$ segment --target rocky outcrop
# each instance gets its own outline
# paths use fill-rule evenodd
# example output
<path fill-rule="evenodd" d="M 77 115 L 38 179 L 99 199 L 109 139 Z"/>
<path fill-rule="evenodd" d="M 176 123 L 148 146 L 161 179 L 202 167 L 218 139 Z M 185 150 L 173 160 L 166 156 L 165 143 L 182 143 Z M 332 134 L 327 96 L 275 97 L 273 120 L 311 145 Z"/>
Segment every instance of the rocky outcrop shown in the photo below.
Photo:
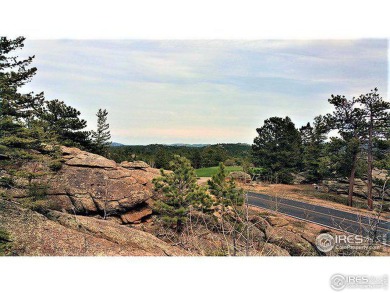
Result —
<path fill-rule="evenodd" d="M 234 172 L 230 172 L 229 177 L 233 179 L 238 181 L 247 183 L 251 182 L 251 176 L 248 174 L 242 171 L 232 171 Z"/>
<path fill-rule="evenodd" d="M 260 251 L 260 255 L 263 256 L 290 256 L 289 252 L 286 250 L 278 246 L 271 243 L 265 242 L 259 247 Z"/>
<path fill-rule="evenodd" d="M 160 169 L 152 168 L 146 163 L 142 161 L 134 161 L 132 162 L 124 161 L 119 164 L 119 166 L 128 170 L 133 170 L 144 171 L 139 173 L 145 178 L 151 181 L 154 178 L 161 175 Z M 165 171 L 168 172 L 172 172 L 170 171 Z"/>
<path fill-rule="evenodd" d="M 141 162 L 137 162 L 132 168 L 125 168 L 106 158 L 74 148 L 62 147 L 63 157 L 63 166 L 55 175 L 51 175 L 39 180 L 46 181 L 49 187 L 47 193 L 46 203 L 48 208 L 72 213 L 88 215 L 94 214 L 117 215 L 119 216 L 127 212 L 134 207 L 143 203 L 153 196 L 151 179 L 159 175 L 159 170 L 151 168 L 145 163 Z"/>
<path fill-rule="evenodd" d="M 11 255 L 40 256 L 94 256 L 98 255 L 113 256 L 144 256 L 189 255 L 186 251 L 170 245 L 150 234 L 108 221 L 100 220 L 92 217 L 76 216 L 56 211 L 51 211 L 45 216 L 29 209 L 22 208 L 19 204 L 0 199 L 0 230 L 5 231 L 9 234 L 9 249 Z"/>
<path fill-rule="evenodd" d="M 120 166 L 124 168 L 132 170 L 133 169 L 142 169 L 144 170 L 151 167 L 146 163 L 142 161 L 134 161 L 132 162 L 124 161 L 120 163 Z"/>
<path fill-rule="evenodd" d="M 331 192 L 339 194 L 343 194 L 347 195 L 349 188 L 349 182 L 347 178 L 341 178 L 334 180 L 323 180 L 322 184 L 326 192 Z M 384 182 L 388 176 L 388 172 L 385 170 L 373 169 L 373 178 L 374 182 L 373 189 L 373 196 L 378 198 L 381 195 L 382 187 L 379 182 L 376 186 L 375 182 L 379 180 Z M 367 182 L 361 179 L 356 178 L 354 184 L 354 195 L 364 198 L 366 198 L 368 193 Z M 385 192 L 385 200 L 390 200 L 390 191 Z"/>
<path fill-rule="evenodd" d="M 260 244 L 260 250 L 262 250 L 262 255 L 277 255 L 308 256 L 306 255 L 313 256 L 318 255 L 312 244 L 308 239 L 313 239 L 312 235 L 304 235 L 291 225 L 291 223 L 287 218 L 274 215 L 269 215 L 265 217 L 261 217 L 257 215 L 252 215 L 249 219 L 254 226 L 264 233 L 264 244 Z"/>
<path fill-rule="evenodd" d="M 290 255 L 299 256 L 314 256 L 318 255 L 312 244 L 311 244 L 298 233 L 296 233 L 292 227 L 288 226 L 274 226 L 276 227 L 271 227 L 266 230 L 266 236 L 269 243 L 276 245 L 281 248 L 287 251 Z"/>
<path fill-rule="evenodd" d="M 146 217 L 151 215 L 153 211 L 152 210 L 149 206 L 145 205 L 147 206 L 143 206 L 137 209 L 134 209 L 125 213 L 120 216 L 120 218 L 124 224 L 139 223 L 143 219 Z"/>
<path fill-rule="evenodd" d="M 306 178 L 307 174 L 305 172 L 302 172 L 298 173 L 291 173 L 292 178 L 292 183 L 296 185 L 308 183 L 307 176 Z"/>
<path fill-rule="evenodd" d="M 372 172 L 372 176 L 374 180 L 376 180 L 375 179 L 384 181 L 389 178 L 389 172 L 386 170 L 382 169 L 374 168 Z"/>

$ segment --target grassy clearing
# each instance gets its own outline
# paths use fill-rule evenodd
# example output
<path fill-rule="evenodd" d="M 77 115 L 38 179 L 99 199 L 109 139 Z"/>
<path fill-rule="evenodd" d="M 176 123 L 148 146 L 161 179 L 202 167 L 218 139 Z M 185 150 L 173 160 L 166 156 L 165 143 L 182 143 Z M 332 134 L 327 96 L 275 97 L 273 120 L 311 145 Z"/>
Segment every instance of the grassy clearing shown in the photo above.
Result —
<path fill-rule="evenodd" d="M 219 166 L 215 166 L 213 167 L 203 168 L 197 169 L 195 170 L 198 177 L 210 177 L 217 173 L 218 167 Z M 241 171 L 243 170 L 241 166 L 227 166 L 226 169 L 229 172 L 237 171 Z"/>

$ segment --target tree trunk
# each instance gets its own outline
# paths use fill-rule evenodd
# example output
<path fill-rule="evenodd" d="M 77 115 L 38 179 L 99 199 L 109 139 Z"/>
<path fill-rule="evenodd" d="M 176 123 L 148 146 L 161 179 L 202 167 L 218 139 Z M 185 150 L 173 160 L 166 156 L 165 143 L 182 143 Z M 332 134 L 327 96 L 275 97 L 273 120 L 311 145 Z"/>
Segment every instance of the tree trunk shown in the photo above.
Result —
<path fill-rule="evenodd" d="M 182 219 L 177 219 L 176 226 L 176 231 L 177 233 L 181 233 L 182 232 L 182 228 L 183 224 L 181 220 Z"/>
<path fill-rule="evenodd" d="M 372 115 L 371 113 L 370 119 L 369 134 L 368 153 L 368 160 L 367 158 L 368 166 L 367 182 L 368 192 L 368 209 L 371 210 L 373 209 L 372 189 L 372 175 L 373 163 L 372 144 L 373 121 Z"/>
<path fill-rule="evenodd" d="M 352 206 L 353 198 L 353 194 L 354 186 L 355 176 L 357 161 L 357 154 L 358 153 L 354 154 L 353 162 L 353 166 L 352 166 L 349 180 L 349 184 L 348 201 L 348 205 L 351 206 Z"/>
<path fill-rule="evenodd" d="M 233 256 L 236 256 L 237 255 L 236 240 L 236 231 L 234 226 L 233 229 Z"/>

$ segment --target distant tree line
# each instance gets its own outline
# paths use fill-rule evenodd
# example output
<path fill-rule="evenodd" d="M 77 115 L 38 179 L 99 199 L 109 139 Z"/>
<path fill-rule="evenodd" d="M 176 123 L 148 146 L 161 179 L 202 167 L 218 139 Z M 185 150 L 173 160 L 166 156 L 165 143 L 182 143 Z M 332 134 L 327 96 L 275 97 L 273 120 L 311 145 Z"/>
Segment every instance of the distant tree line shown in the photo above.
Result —
<path fill-rule="evenodd" d="M 109 153 L 109 157 L 117 162 L 139 160 L 145 161 L 154 167 L 159 168 L 169 169 L 169 162 L 172 161 L 175 155 L 179 155 L 188 159 L 189 159 L 193 168 L 200 168 L 205 167 L 218 166 L 220 162 L 224 162 L 228 165 L 241 165 L 251 160 L 251 146 L 247 144 L 239 144 L 219 144 L 200 147 L 186 146 L 176 146 L 157 144 L 148 145 L 144 146 L 140 145 L 136 146 L 111 146 Z"/>

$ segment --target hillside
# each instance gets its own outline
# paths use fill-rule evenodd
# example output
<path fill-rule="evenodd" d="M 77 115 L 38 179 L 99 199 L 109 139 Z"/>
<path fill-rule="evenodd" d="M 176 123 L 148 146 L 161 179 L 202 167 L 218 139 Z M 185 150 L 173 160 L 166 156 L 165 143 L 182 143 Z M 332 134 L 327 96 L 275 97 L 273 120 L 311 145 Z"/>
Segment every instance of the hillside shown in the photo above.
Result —
<path fill-rule="evenodd" d="M 159 176 L 159 170 L 151 168 L 144 162 L 124 162 L 118 164 L 101 156 L 83 151 L 76 148 L 61 147 L 62 156 L 60 169 L 49 173 L 44 154 L 39 164 L 27 165 L 21 167 L 26 170 L 33 167 L 43 175 L 32 180 L 33 186 L 47 186 L 44 193 L 31 193 L 31 183 L 19 180 L 12 188 L 2 187 L 0 191 L 0 254 L 11 255 L 178 255 L 228 255 L 231 242 L 226 242 L 226 236 L 217 228 L 221 220 L 218 207 L 214 207 L 214 212 L 206 214 L 192 212 L 187 232 L 176 234 L 175 230 L 168 229 L 161 225 L 160 218 L 153 208 L 158 196 L 153 190 L 152 179 Z M 270 212 L 265 212 L 258 209 L 249 209 L 249 220 L 251 224 L 249 255 L 322 255 L 315 248 L 315 237 L 322 228 Z M 237 255 L 245 255 L 245 239 L 239 237 L 236 241 Z M 2 182 L 11 176 L 3 171 L 1 178 Z"/>

